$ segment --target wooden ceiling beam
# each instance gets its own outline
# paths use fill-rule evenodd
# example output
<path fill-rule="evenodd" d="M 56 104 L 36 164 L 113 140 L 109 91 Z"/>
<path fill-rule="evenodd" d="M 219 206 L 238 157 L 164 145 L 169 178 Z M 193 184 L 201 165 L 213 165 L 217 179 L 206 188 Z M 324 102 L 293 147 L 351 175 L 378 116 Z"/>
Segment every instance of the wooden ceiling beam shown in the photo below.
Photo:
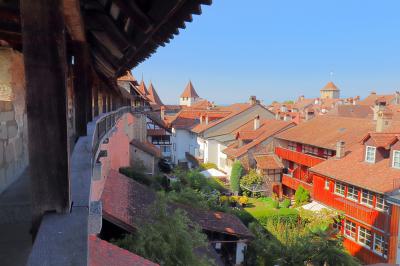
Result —
<path fill-rule="evenodd" d="M 114 2 L 121 10 L 124 13 L 130 18 L 131 22 L 138 26 L 138 27 L 146 33 L 148 33 L 153 27 L 153 23 L 149 17 L 140 9 L 135 2 L 136 1 L 115 0 L 114 1 Z"/>

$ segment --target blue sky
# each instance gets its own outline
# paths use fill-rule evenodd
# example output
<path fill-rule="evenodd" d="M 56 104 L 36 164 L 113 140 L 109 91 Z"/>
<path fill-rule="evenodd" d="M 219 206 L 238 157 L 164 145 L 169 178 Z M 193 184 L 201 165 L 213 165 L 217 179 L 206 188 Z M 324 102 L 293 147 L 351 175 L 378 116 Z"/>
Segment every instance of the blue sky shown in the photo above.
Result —
<path fill-rule="evenodd" d="M 203 14 L 198 16 L 165 47 L 160 47 L 152 57 L 133 70 L 133 74 L 140 80 L 143 73 L 146 84 L 151 80 L 163 101 L 172 104 L 176 103 L 189 78 L 200 96 L 220 104 L 246 101 L 250 95 L 255 95 L 266 103 L 296 98 L 303 94 L 307 97 L 317 97 L 320 89 L 330 80 L 330 72 L 334 71 L 333 80 L 340 88 L 343 97 L 359 95 L 365 97 L 372 91 L 383 93 L 400 89 L 400 0 L 395 0 L 214 0 L 212 6 L 203 6 Z"/>

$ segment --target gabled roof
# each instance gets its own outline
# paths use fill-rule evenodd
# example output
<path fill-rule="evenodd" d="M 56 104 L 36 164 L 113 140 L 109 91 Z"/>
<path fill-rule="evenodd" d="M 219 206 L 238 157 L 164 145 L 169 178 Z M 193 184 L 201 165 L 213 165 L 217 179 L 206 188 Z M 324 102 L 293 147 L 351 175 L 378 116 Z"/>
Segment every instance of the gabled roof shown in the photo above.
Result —
<path fill-rule="evenodd" d="M 183 98 L 199 98 L 199 97 L 192 84 L 190 80 L 180 97 Z"/>
<path fill-rule="evenodd" d="M 101 266 L 105 265 L 122 266 L 132 265 L 139 266 L 154 266 L 159 265 L 128 251 L 110 243 L 106 241 L 102 240 L 94 235 L 89 235 L 89 266 Z"/>
<path fill-rule="evenodd" d="M 365 146 L 359 143 L 349 148 L 348 151 L 344 157 L 340 159 L 333 157 L 318 164 L 310 169 L 310 171 L 350 184 L 376 192 L 383 193 L 390 192 L 396 189 L 394 185 L 400 174 L 400 170 L 391 167 L 390 158 L 385 158 L 375 163 L 368 163 L 364 161 L 364 152 Z"/>
<path fill-rule="evenodd" d="M 327 83 L 321 90 L 322 91 L 331 91 L 335 90 L 335 91 L 339 90 L 337 86 L 331 81 Z"/>
<path fill-rule="evenodd" d="M 375 132 L 371 132 L 366 135 L 362 140 L 362 144 L 364 144 L 367 140 L 372 139 L 373 142 L 375 147 L 382 147 L 380 148 L 390 149 L 390 146 L 397 142 L 400 138 L 400 133 L 393 133 Z"/>
<path fill-rule="evenodd" d="M 269 170 L 282 169 L 284 168 L 284 167 L 282 163 L 275 154 L 259 154 L 261 155 L 257 155 L 253 158 L 255 158 L 257 164 L 257 168 L 265 170 L 271 169 Z"/>
<path fill-rule="evenodd" d="M 138 140 L 134 139 L 130 142 L 130 144 L 147 153 L 153 156 L 158 158 L 161 157 L 161 152 L 159 148 L 151 143 L 146 141 L 147 142 L 142 142 Z"/>
<path fill-rule="evenodd" d="M 377 94 L 374 92 L 373 92 L 363 100 L 358 102 L 359 105 L 363 105 L 374 106 L 377 100 L 384 100 L 387 104 L 391 104 L 395 98 L 397 96 L 394 94 L 383 95 L 381 94 Z"/>
<path fill-rule="evenodd" d="M 148 98 L 152 103 L 160 106 L 163 105 L 163 104 L 156 91 L 152 83 L 150 83 L 149 87 L 147 91 L 148 91 L 148 95 L 147 96 Z"/>
<path fill-rule="evenodd" d="M 250 130 L 247 128 L 253 126 L 254 119 L 245 124 L 242 128 L 237 131 L 236 135 L 237 139 L 252 140 L 251 142 L 240 147 L 239 148 L 236 142 L 232 144 L 222 152 L 226 154 L 231 158 L 237 158 L 245 154 L 252 148 L 272 137 L 276 134 L 282 131 L 295 125 L 293 122 L 289 122 L 280 120 L 266 119 L 260 122 L 260 128 L 256 130 Z"/>
<path fill-rule="evenodd" d="M 136 79 L 134 77 L 131 73 L 130 71 L 126 71 L 125 75 L 122 76 L 117 79 L 119 81 L 127 81 L 135 83 L 137 83 Z"/>
<path fill-rule="evenodd" d="M 362 118 L 366 118 L 370 117 L 372 119 L 373 115 L 373 111 L 371 107 L 366 105 L 338 105 L 328 113 L 326 114 L 328 115 L 340 117 L 345 117 Z"/>
<path fill-rule="evenodd" d="M 121 174 L 114 170 L 110 170 L 109 174 L 105 182 L 104 190 L 101 199 L 103 206 L 103 217 L 128 231 L 132 231 L 139 226 L 144 221 L 149 221 L 148 214 L 149 207 L 156 201 L 156 193 L 151 189 Z M 194 222 L 198 224 L 204 230 L 217 232 L 237 236 L 248 239 L 253 237 L 252 233 L 245 226 L 236 216 L 226 213 L 199 209 L 180 204 L 169 204 L 169 210 L 182 209 L 187 212 L 188 217 Z"/>
<path fill-rule="evenodd" d="M 336 148 L 336 143 L 341 140 L 345 142 L 347 147 L 360 141 L 362 136 L 374 130 L 376 122 L 371 119 L 365 119 L 345 117 L 323 116 L 319 116 L 296 126 L 276 135 L 276 138 L 300 143 L 333 150 Z"/>
<path fill-rule="evenodd" d="M 142 80 L 139 85 L 138 89 L 139 91 L 143 96 L 147 96 L 149 94 L 147 90 L 146 86 L 143 80 Z"/>

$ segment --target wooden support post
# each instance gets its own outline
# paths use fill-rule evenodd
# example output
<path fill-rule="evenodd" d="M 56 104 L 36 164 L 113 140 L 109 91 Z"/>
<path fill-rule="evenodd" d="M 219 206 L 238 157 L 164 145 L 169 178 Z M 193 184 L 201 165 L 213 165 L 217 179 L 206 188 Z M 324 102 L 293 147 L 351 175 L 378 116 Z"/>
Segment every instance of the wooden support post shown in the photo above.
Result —
<path fill-rule="evenodd" d="M 107 111 L 107 101 L 106 92 L 105 94 L 104 89 L 101 94 L 102 94 L 102 102 L 103 104 L 102 109 L 102 113 L 106 113 Z"/>
<path fill-rule="evenodd" d="M 68 146 L 67 121 L 66 72 L 67 74 L 65 28 L 64 17 L 61 0 L 20 0 L 22 26 L 23 48 L 26 78 L 26 97 L 28 124 L 29 150 L 29 164 L 31 183 L 32 205 L 32 231 L 35 236 L 40 224 L 41 219 L 44 213 L 49 211 L 66 212 L 70 211 L 69 151 Z"/>
<path fill-rule="evenodd" d="M 98 87 L 98 83 L 96 83 L 95 85 L 94 83 L 93 91 L 94 107 L 93 112 L 93 116 L 96 117 L 99 115 L 99 102 L 98 97 L 99 99 Z"/>
<path fill-rule="evenodd" d="M 93 120 L 93 88 L 92 83 L 93 85 L 93 79 L 90 68 L 90 64 L 89 63 L 87 69 L 88 85 L 87 83 L 88 89 L 86 90 L 87 96 L 86 95 L 87 102 L 86 104 L 87 106 L 86 112 L 87 116 L 87 121 L 89 122 Z M 87 44 L 85 47 L 85 53 L 89 62 L 90 55 L 89 48 Z"/>
<path fill-rule="evenodd" d="M 110 112 L 111 110 L 111 96 L 109 92 L 108 91 L 106 95 L 107 103 L 107 112 Z"/>
<path fill-rule="evenodd" d="M 75 105 L 75 118 L 76 130 L 77 136 L 83 136 L 87 135 L 87 124 L 88 122 L 87 109 L 91 108 L 92 105 L 88 106 L 88 99 L 89 95 L 88 90 L 90 90 L 89 83 L 89 55 L 87 51 L 86 43 L 79 42 L 75 42 L 74 45 L 74 88 L 76 98 Z"/>

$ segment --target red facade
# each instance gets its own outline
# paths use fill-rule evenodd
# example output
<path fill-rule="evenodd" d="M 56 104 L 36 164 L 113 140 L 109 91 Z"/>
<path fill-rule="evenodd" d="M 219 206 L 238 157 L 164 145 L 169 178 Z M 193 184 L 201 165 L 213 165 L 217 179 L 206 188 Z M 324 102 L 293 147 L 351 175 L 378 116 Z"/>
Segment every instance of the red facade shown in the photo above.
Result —
<path fill-rule="evenodd" d="M 325 159 L 315 156 L 302 153 L 303 152 L 295 151 L 291 150 L 280 147 L 276 147 L 275 150 L 275 154 L 279 156 L 281 159 L 285 159 L 286 160 L 291 161 L 299 165 L 303 165 L 307 167 L 311 167 L 316 165 L 325 160 Z"/>
<path fill-rule="evenodd" d="M 392 240 L 393 238 L 397 239 L 398 231 L 398 207 L 392 205 L 388 211 L 381 211 L 374 208 L 376 201 L 376 195 L 373 196 L 373 205 L 372 207 L 361 204 L 360 201 L 351 200 L 347 198 L 348 189 L 348 185 L 345 185 L 344 196 L 335 194 L 335 180 L 317 174 L 313 174 L 313 198 L 317 201 L 342 212 L 346 218 L 342 223 L 342 233 L 344 233 L 345 220 L 350 221 L 356 225 L 356 230 L 354 239 L 349 238 L 345 238 L 344 245 L 349 252 L 363 261 L 368 264 L 388 262 L 394 262 L 397 248 L 397 243 Z M 387 243 L 388 247 L 388 253 L 386 256 L 378 254 L 374 250 L 374 239 L 375 235 L 383 237 Z M 371 232 L 371 241 L 370 245 L 364 245 L 359 242 L 359 232 L 360 228 L 365 228 Z M 361 199 L 361 190 L 357 198 Z M 325 183 L 329 180 L 329 184 Z"/>

